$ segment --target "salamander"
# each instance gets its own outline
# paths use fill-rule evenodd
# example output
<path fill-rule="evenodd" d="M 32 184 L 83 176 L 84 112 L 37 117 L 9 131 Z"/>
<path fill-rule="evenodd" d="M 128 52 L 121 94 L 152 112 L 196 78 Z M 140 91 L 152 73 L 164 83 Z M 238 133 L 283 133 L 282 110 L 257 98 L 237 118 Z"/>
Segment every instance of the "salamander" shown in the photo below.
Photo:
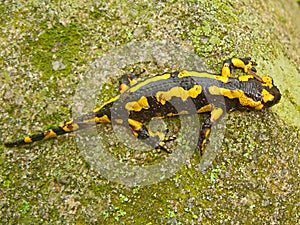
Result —
<path fill-rule="evenodd" d="M 273 79 L 269 76 L 264 76 L 260 77 L 256 74 L 255 63 L 249 58 L 238 58 L 234 57 L 229 59 L 225 60 L 220 74 L 215 74 L 203 71 L 193 71 L 185 70 L 173 72 L 167 72 L 142 79 L 134 73 L 125 74 L 121 79 L 120 94 L 95 109 L 91 112 L 83 116 L 66 121 L 43 132 L 37 134 L 25 136 L 23 139 L 5 143 L 6 147 L 20 146 L 38 141 L 52 138 L 89 127 L 93 124 L 114 123 L 129 127 L 134 135 L 138 138 L 144 140 L 154 148 L 162 149 L 171 152 L 166 146 L 166 142 L 176 139 L 174 135 L 168 136 L 167 131 L 161 132 L 153 132 L 147 128 L 146 124 L 155 118 L 163 118 L 187 114 L 205 113 L 209 114 L 203 123 L 199 130 L 197 147 L 202 151 L 208 140 L 212 125 L 216 122 L 227 112 L 235 109 L 240 110 L 248 109 L 253 110 L 260 110 L 271 107 L 279 102 L 281 97 L 280 91 L 273 83 Z M 236 68 L 244 70 L 245 74 L 235 78 L 231 76 L 232 69 Z"/>

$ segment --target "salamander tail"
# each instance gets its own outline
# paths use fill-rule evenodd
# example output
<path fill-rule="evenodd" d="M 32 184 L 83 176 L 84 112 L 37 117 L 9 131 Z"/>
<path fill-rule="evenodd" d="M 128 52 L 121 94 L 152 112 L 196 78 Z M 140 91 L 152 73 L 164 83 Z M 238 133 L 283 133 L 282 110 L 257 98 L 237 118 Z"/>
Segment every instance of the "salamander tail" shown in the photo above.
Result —
<path fill-rule="evenodd" d="M 47 131 L 41 132 L 37 134 L 26 136 L 22 139 L 16 140 L 17 141 L 7 142 L 3 144 L 7 147 L 9 147 L 20 146 L 28 144 L 30 144 L 37 141 L 51 139 L 64 134 L 73 132 L 82 129 L 84 129 L 91 126 L 96 124 L 93 122 L 79 122 L 77 123 L 72 120 L 69 120 L 59 125 L 49 129 Z"/>

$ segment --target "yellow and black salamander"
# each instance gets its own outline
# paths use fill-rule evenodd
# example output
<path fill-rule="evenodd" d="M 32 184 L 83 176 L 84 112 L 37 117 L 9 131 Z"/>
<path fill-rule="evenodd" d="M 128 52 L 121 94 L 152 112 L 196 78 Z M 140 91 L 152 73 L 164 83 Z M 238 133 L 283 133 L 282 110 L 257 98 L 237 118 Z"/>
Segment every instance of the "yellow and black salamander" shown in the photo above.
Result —
<path fill-rule="evenodd" d="M 149 144 L 155 148 L 159 148 L 169 151 L 165 147 L 165 142 L 175 139 L 172 137 L 167 137 L 166 132 L 162 133 L 152 132 L 144 124 L 157 117 L 161 118 L 185 114 L 202 113 L 209 113 L 208 117 L 201 126 L 199 133 L 198 147 L 202 150 L 208 139 L 212 125 L 227 111 L 234 109 L 240 110 L 247 109 L 259 110 L 270 107 L 278 103 L 281 97 L 279 89 L 274 85 L 271 77 L 267 76 L 260 77 L 256 75 L 255 63 L 249 58 L 230 58 L 224 62 L 221 74 L 217 75 L 206 72 L 201 72 L 184 70 L 177 72 L 159 74 L 142 80 L 132 73 L 123 76 L 120 88 L 120 94 L 94 110 L 94 111 L 82 117 L 67 121 L 44 132 L 33 135 L 27 136 L 19 140 L 5 143 L 5 146 L 10 147 L 33 143 L 40 140 L 44 140 L 85 128 L 92 124 L 108 123 L 112 122 L 126 126 L 129 126 L 133 133 L 138 138 L 143 139 Z M 230 77 L 232 68 L 240 68 L 247 74 L 236 78 Z"/>

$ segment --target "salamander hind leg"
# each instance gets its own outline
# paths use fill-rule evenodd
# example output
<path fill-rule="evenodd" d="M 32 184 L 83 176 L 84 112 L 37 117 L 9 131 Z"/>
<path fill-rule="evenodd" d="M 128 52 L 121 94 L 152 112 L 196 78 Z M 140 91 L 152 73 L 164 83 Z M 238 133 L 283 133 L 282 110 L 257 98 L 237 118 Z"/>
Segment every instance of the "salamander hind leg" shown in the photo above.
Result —
<path fill-rule="evenodd" d="M 156 138 L 157 139 L 159 140 L 155 143 L 155 148 L 161 150 L 162 150 L 168 153 L 172 153 L 172 150 L 166 146 L 166 143 L 171 141 L 176 140 L 176 136 L 175 135 L 167 136 L 168 130 L 168 129 L 163 133 L 164 135 L 162 139 L 161 136 L 162 135 L 157 135 Z M 155 139 L 155 136 L 154 137 Z"/>
<path fill-rule="evenodd" d="M 205 145 L 209 142 L 209 138 L 213 124 L 219 120 L 224 114 L 224 109 L 215 107 L 211 112 L 211 113 L 206 119 L 202 125 L 200 130 L 199 133 L 197 148 L 200 150 L 200 154 L 202 155 Z"/>
<path fill-rule="evenodd" d="M 211 131 L 212 123 L 210 119 L 210 117 L 208 117 L 204 122 L 199 132 L 199 135 L 197 147 L 200 151 L 200 155 L 202 155 L 205 146 L 209 141 L 208 139 Z"/>

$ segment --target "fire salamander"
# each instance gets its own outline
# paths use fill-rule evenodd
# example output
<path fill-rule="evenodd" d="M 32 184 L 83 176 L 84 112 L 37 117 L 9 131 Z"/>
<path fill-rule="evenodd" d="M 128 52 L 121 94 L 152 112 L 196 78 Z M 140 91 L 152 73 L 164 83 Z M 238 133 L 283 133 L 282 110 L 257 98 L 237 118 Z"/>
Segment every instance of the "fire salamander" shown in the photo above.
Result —
<path fill-rule="evenodd" d="M 86 115 L 72 120 L 69 120 L 44 132 L 25 137 L 19 140 L 5 143 L 5 146 L 9 147 L 18 146 L 52 138 L 68 133 L 89 127 L 93 124 L 111 123 L 115 123 L 128 126 L 136 137 L 144 140 L 154 148 L 159 148 L 171 152 L 165 147 L 165 143 L 176 138 L 165 134 L 168 132 L 153 132 L 144 125 L 155 118 L 162 118 L 184 114 L 201 113 L 209 113 L 209 115 L 202 125 L 199 131 L 198 147 L 201 151 L 208 139 L 212 125 L 227 111 L 235 109 L 240 110 L 246 109 L 261 110 L 272 106 L 278 103 L 281 97 L 279 89 L 274 85 L 271 77 L 267 76 L 260 77 L 256 74 L 255 63 L 249 58 L 230 58 L 224 62 L 220 75 L 202 72 L 184 70 L 177 72 L 159 74 L 145 79 L 138 78 L 135 74 L 129 73 L 122 77 L 122 83 L 120 86 L 120 94 L 102 105 Z M 230 77 L 233 68 L 241 68 L 246 74 L 236 78 Z"/>

